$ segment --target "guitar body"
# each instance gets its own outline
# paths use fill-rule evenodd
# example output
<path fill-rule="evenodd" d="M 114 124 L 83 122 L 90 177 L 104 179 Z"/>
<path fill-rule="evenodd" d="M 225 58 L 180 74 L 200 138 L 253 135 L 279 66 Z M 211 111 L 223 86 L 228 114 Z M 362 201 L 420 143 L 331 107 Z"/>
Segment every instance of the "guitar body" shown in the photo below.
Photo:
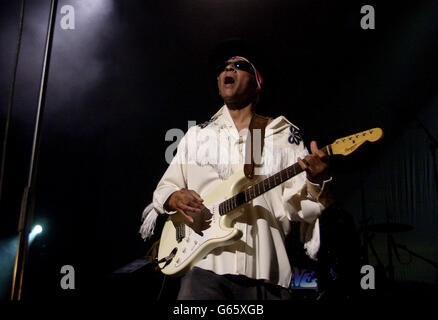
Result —
<path fill-rule="evenodd" d="M 223 216 L 219 215 L 218 207 L 221 202 L 246 188 L 252 184 L 255 180 L 250 180 L 245 176 L 243 171 L 238 171 L 214 189 L 211 193 L 202 197 L 204 201 L 203 204 L 212 212 L 211 224 L 209 228 L 203 231 L 203 236 L 196 233 L 189 227 L 177 220 L 172 214 L 165 223 L 162 232 L 158 254 L 158 260 L 174 255 L 169 261 L 159 263 L 162 273 L 169 275 L 182 275 L 192 268 L 195 264 L 209 253 L 216 248 L 229 245 L 241 238 L 242 232 L 232 227 L 236 219 L 243 214 L 243 207 L 237 208 L 233 211 Z"/>

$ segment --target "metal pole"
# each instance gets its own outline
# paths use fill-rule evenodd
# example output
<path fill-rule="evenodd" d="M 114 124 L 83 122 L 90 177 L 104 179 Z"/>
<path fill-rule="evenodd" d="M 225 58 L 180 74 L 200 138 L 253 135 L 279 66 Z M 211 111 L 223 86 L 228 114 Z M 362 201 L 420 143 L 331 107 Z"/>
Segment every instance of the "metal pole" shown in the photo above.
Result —
<path fill-rule="evenodd" d="M 25 0 L 21 0 L 21 4 L 19 22 L 18 33 L 13 71 L 9 95 L 7 117 L 5 127 L 5 131 L 4 136 L 2 157 L 0 167 L 0 202 L 3 195 L 3 186 L 5 174 L 6 163 L 7 145 L 9 136 L 9 132 L 10 124 L 12 117 L 16 79 L 18 64 L 20 53 L 22 36 L 23 30 L 23 26 L 25 7 Z"/>
<path fill-rule="evenodd" d="M 58 0 L 51 0 L 50 12 L 46 40 L 44 58 L 43 62 L 38 102 L 31 156 L 28 179 L 28 181 L 23 193 L 18 230 L 19 234 L 17 254 L 16 255 L 13 275 L 11 295 L 11 300 L 21 300 L 22 292 L 23 278 L 26 259 L 28 246 L 28 237 L 31 225 L 33 213 L 33 207 L 35 192 L 35 185 L 39 151 L 40 147 L 42 118 L 46 99 L 46 94 L 49 71 L 50 60 L 53 38 L 53 34 L 55 26 Z"/>

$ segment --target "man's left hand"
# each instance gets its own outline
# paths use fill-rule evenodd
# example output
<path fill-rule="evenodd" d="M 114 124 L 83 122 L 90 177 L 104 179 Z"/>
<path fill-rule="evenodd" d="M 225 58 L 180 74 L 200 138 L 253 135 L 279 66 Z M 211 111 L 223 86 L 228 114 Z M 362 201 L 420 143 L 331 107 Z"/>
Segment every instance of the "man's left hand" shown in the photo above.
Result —
<path fill-rule="evenodd" d="M 312 141 L 310 145 L 311 154 L 306 156 L 304 160 L 298 157 L 298 162 L 302 169 L 307 172 L 307 179 L 313 183 L 322 185 L 323 182 L 331 178 L 329 167 L 329 158 L 327 154 L 320 150 L 318 148 L 316 141 Z"/>

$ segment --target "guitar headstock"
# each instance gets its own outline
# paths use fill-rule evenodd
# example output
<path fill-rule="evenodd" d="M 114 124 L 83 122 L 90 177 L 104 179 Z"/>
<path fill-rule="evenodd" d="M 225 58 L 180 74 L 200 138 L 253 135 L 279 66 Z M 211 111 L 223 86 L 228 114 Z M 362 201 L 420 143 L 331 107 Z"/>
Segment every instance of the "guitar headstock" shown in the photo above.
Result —
<path fill-rule="evenodd" d="M 375 142 L 379 140 L 383 137 L 383 130 L 380 128 L 374 128 L 362 132 L 338 139 L 331 144 L 331 153 L 335 155 L 343 155 L 345 156 L 350 154 L 353 152 L 365 142 Z"/>

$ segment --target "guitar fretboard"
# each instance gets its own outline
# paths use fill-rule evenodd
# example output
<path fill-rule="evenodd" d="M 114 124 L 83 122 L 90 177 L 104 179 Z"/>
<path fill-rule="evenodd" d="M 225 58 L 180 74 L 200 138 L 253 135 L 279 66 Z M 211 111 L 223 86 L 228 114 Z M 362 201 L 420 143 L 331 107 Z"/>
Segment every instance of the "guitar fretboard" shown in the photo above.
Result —
<path fill-rule="evenodd" d="M 272 189 L 302 172 L 303 171 L 301 167 L 298 162 L 265 179 L 253 185 L 245 190 L 226 200 L 219 204 L 219 214 L 224 215 L 242 205 L 250 201 L 264 193 Z M 320 150 L 328 154 L 329 154 L 329 145 Z"/>

